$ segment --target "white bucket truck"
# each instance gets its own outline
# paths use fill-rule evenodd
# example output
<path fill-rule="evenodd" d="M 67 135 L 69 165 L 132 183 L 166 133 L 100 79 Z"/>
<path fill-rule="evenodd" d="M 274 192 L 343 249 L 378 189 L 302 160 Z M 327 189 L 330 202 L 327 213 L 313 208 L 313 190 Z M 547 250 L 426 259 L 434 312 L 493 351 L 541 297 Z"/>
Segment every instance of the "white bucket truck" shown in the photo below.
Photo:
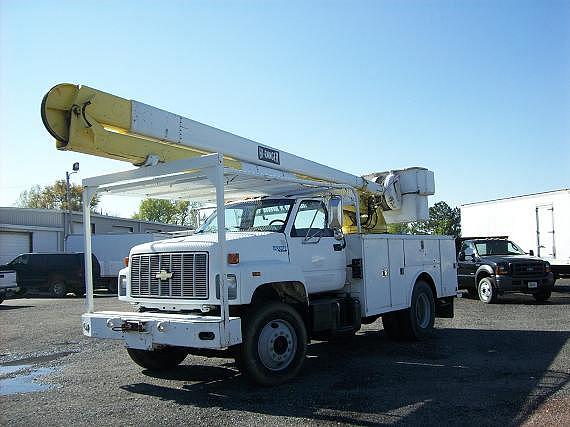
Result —
<path fill-rule="evenodd" d="M 59 148 L 126 159 L 126 148 L 130 143 L 143 166 L 137 169 L 84 180 L 84 224 L 90 224 L 89 202 L 96 193 L 137 195 L 148 197 L 215 202 L 217 210 L 194 235 L 152 242 L 131 248 L 128 267 L 119 273 L 119 299 L 133 305 L 137 311 L 108 312 L 94 311 L 90 263 L 86 263 L 87 277 L 87 312 L 82 317 L 83 333 L 90 337 L 123 340 L 133 361 L 147 369 L 160 370 L 175 367 L 194 349 L 226 349 L 234 356 L 241 371 L 258 384 L 274 386 L 297 375 L 311 339 L 327 339 L 357 332 L 363 323 L 370 323 L 381 317 L 388 336 L 409 339 L 424 339 L 431 333 L 435 316 L 452 317 L 457 285 L 454 242 L 450 236 L 402 236 L 377 233 L 385 229 L 386 222 L 410 221 L 427 218 L 427 196 L 434 193 L 433 172 L 416 168 L 358 177 L 239 137 L 135 101 L 128 101 L 130 122 L 122 124 L 120 133 L 108 136 L 106 127 L 118 127 L 105 113 L 121 110 L 119 101 L 103 108 L 110 95 L 83 86 L 59 85 L 46 94 L 41 112 L 47 128 L 57 139 Z M 85 256 L 90 260 L 90 226 L 85 226 Z M 108 142 L 104 148 L 86 148 L 88 139 Z M 146 156 L 126 137 L 140 140 L 140 144 L 148 144 Z M 200 154 L 190 156 L 171 154 L 184 147 Z M 60 110 L 72 118 L 58 120 Z"/>

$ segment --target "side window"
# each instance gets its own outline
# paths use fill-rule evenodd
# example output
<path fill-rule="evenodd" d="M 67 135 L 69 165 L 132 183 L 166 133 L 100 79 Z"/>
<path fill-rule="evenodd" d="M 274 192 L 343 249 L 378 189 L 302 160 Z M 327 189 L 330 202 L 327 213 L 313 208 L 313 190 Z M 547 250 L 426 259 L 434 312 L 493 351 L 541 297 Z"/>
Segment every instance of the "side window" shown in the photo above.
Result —
<path fill-rule="evenodd" d="M 306 200 L 301 202 L 300 206 L 295 219 L 291 233 L 291 237 L 299 237 L 314 236 L 329 237 L 333 235 L 332 230 L 327 229 L 327 212 L 324 204 L 322 201 L 312 200 Z"/>
<path fill-rule="evenodd" d="M 475 252 L 475 247 L 472 241 L 463 241 L 461 250 L 465 253 L 466 259 L 467 260 L 471 260 L 471 254 L 472 256 Z"/>

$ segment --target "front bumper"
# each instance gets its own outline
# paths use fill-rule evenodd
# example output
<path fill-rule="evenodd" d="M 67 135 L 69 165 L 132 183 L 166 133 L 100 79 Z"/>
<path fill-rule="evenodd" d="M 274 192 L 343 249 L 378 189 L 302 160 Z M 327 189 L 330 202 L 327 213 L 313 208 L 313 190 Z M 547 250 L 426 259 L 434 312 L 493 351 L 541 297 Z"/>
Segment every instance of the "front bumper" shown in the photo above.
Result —
<path fill-rule="evenodd" d="M 223 325 L 220 316 L 207 316 L 192 314 L 147 313 L 127 312 L 110 312 L 102 312 L 86 313 L 82 315 L 82 324 L 83 334 L 90 337 L 123 340 L 128 348 L 148 350 L 165 345 L 193 348 L 212 349 L 222 349 L 232 345 L 241 343 L 241 319 L 237 317 L 229 317 L 229 343 L 224 340 Z"/>
<path fill-rule="evenodd" d="M 547 275 L 540 277 L 515 277 L 515 278 L 508 276 L 495 276 L 495 283 L 499 292 L 514 292 L 529 293 L 533 294 L 547 290 L 552 290 L 554 283 L 554 278 L 552 273 L 548 273 Z"/>

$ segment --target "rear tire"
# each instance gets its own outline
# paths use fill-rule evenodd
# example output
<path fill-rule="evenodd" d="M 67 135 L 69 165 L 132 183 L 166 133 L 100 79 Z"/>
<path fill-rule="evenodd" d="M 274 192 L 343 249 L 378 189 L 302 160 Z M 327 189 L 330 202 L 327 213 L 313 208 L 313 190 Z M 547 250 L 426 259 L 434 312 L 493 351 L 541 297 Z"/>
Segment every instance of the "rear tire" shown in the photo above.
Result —
<path fill-rule="evenodd" d="M 242 325 L 243 341 L 236 356 L 236 362 L 241 372 L 254 382 L 263 386 L 273 386 L 286 382 L 295 376 L 301 368 L 305 358 L 307 343 L 307 334 L 305 324 L 297 311 L 289 305 L 278 302 L 268 302 L 263 305 L 253 307 L 250 313 L 246 314 Z"/>
<path fill-rule="evenodd" d="M 544 291 L 545 290 L 538 292 L 540 293 L 533 294 L 533 296 L 537 302 L 544 302 L 548 300 L 551 296 L 551 292 L 550 290 Z"/>
<path fill-rule="evenodd" d="M 138 349 L 127 348 L 127 352 L 133 361 L 140 366 L 150 371 L 162 371 L 174 368 L 180 364 L 186 357 L 188 353 L 185 349 L 177 347 L 165 347 L 151 351 Z"/>
<path fill-rule="evenodd" d="M 479 281 L 478 288 L 478 296 L 480 301 L 486 304 L 496 303 L 497 299 L 497 293 L 494 285 L 490 278 L 484 277 Z"/>
<path fill-rule="evenodd" d="M 427 339 L 432 332 L 435 320 L 435 305 L 434 296 L 430 286 L 425 282 L 421 280 L 415 283 L 412 295 L 410 308 L 402 311 L 398 313 L 398 318 L 400 330 L 403 338 L 407 340 L 417 341 Z"/>

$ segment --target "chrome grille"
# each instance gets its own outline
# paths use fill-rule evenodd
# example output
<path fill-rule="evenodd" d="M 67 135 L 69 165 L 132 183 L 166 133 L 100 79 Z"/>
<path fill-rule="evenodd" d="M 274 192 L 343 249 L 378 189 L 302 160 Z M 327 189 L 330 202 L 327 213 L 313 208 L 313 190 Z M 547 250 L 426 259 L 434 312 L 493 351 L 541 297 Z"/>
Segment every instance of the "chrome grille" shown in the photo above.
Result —
<path fill-rule="evenodd" d="M 545 274 L 545 269 L 543 263 L 512 263 L 512 271 L 513 277 L 526 277 L 541 276 Z"/>
<path fill-rule="evenodd" d="M 131 270 L 131 285 L 130 296 L 135 297 L 168 298 L 208 299 L 209 295 L 208 280 L 208 253 L 168 253 L 133 255 L 130 262 Z M 162 280 L 158 277 L 163 270 L 167 273 L 172 273 L 172 277 Z"/>

